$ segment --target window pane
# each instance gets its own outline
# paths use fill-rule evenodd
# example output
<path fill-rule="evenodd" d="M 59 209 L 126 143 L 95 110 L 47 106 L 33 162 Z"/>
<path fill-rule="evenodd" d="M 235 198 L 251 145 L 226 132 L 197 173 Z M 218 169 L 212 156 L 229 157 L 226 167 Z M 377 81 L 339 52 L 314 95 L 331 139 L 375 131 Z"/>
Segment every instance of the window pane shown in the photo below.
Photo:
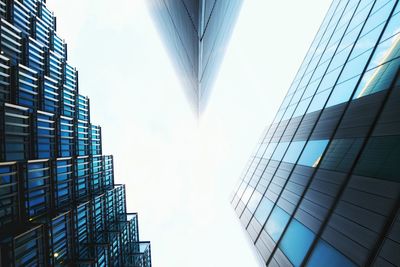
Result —
<path fill-rule="evenodd" d="M 247 203 L 247 207 L 251 212 L 255 212 L 254 211 L 256 208 L 262 196 L 257 190 L 254 190 L 254 192 L 250 199 L 248 205 Z"/>
<path fill-rule="evenodd" d="M 282 142 L 284 143 L 279 143 L 279 144 L 276 149 L 272 157 L 273 160 L 277 160 L 279 161 L 281 160 L 283 156 L 285 151 L 289 144 L 289 142 Z"/>
<path fill-rule="evenodd" d="M 314 239 L 315 235 L 314 233 L 298 221 L 294 219 L 290 224 L 279 246 L 280 248 L 292 263 L 295 266 L 300 266 Z"/>
<path fill-rule="evenodd" d="M 314 140 L 308 142 L 302 154 L 298 163 L 299 164 L 308 166 L 315 167 L 317 166 L 326 147 L 328 143 L 328 140 Z"/>
<path fill-rule="evenodd" d="M 329 146 L 327 151 L 322 161 L 321 160 L 320 168 L 346 172 L 349 171 L 362 144 L 363 138 L 352 138 L 350 139 L 337 139 L 333 140 Z"/>
<path fill-rule="evenodd" d="M 265 226 L 265 230 L 269 233 L 273 240 L 277 241 L 280 237 L 289 219 L 289 215 L 282 209 L 277 206 L 276 206 L 272 213 L 270 218 Z"/>
<path fill-rule="evenodd" d="M 322 266 L 327 267 L 338 267 L 336 266 L 345 267 L 355 267 L 356 265 L 346 257 L 323 240 L 320 240 L 316 246 L 309 260 L 306 265 L 310 267 L 318 267 Z"/>
<path fill-rule="evenodd" d="M 400 168 L 398 167 L 399 163 L 400 155 L 400 136 L 385 136 L 383 137 L 374 137 L 370 138 L 364 151 L 355 169 L 355 173 L 362 175 L 381 178 L 399 182 L 400 180 Z"/>
<path fill-rule="evenodd" d="M 262 224 L 265 222 L 273 206 L 273 203 L 267 198 L 263 198 L 260 204 L 255 213 L 255 216 L 258 221 Z"/>
<path fill-rule="evenodd" d="M 276 146 L 277 146 L 278 143 L 270 143 L 268 146 L 268 147 L 263 156 L 263 158 L 269 159 L 274 151 Z"/>
<path fill-rule="evenodd" d="M 283 160 L 283 161 L 291 163 L 295 163 L 297 160 L 305 144 L 305 141 L 300 141 L 298 142 L 292 142 L 289 147 L 287 151 Z"/>

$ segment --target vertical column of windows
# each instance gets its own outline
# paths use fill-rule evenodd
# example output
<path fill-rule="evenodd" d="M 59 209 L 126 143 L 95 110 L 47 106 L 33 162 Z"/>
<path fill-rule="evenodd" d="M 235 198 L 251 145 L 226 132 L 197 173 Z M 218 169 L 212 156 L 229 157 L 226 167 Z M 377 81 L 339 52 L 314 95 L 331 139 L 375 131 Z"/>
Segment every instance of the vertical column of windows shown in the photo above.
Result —
<path fill-rule="evenodd" d="M 89 195 L 90 185 L 90 159 L 87 155 L 82 157 L 76 157 L 75 160 L 75 197 L 78 199 L 82 199 L 88 196 Z"/>
<path fill-rule="evenodd" d="M 11 61 L 11 65 L 16 65 L 20 62 L 22 62 L 23 53 L 22 42 L 22 32 L 18 28 L 14 26 L 4 19 L 1 19 L 0 26 L 0 42 L 2 55 L 8 57 Z"/>
<path fill-rule="evenodd" d="M 75 136 L 75 131 L 74 122 L 72 118 L 63 116 L 59 116 L 57 120 L 57 135 L 58 157 L 69 157 L 74 156 Z"/>
<path fill-rule="evenodd" d="M 25 185 L 24 191 L 25 197 L 25 202 L 26 214 L 29 218 L 29 220 L 33 220 L 34 218 L 39 216 L 45 214 L 50 207 L 51 202 L 50 195 L 50 164 L 49 160 L 29 160 L 26 164 L 22 164 L 23 168 L 23 174 Z"/>
<path fill-rule="evenodd" d="M 73 171 L 73 165 L 72 158 L 59 158 L 55 160 L 53 169 L 54 181 L 54 188 L 55 206 L 57 210 L 68 205 L 72 202 L 73 198 L 73 180 L 74 176 Z"/>
<path fill-rule="evenodd" d="M 64 69 L 64 75 L 62 91 L 61 98 L 61 114 L 67 116 L 71 117 L 75 117 L 75 108 L 78 88 L 77 87 L 77 74 L 76 70 L 67 63 L 66 62 Z"/>
<path fill-rule="evenodd" d="M 39 107 L 39 85 L 38 73 L 32 69 L 20 64 L 19 64 L 15 71 L 16 86 L 15 95 L 15 102 L 16 104 L 28 107 L 33 110 Z"/>
<path fill-rule="evenodd" d="M 27 65 L 28 67 L 41 75 L 45 73 L 45 65 L 46 61 L 45 56 L 45 46 L 31 37 L 29 37 L 27 42 L 28 50 L 28 58 Z"/>
<path fill-rule="evenodd" d="M 16 162 L 2 162 L 0 165 L 0 182 L 1 186 L 0 195 L 0 227 L 2 227 L 18 220 L 19 212 L 18 199 L 18 179 L 17 166 Z"/>
<path fill-rule="evenodd" d="M 91 159 L 91 169 L 90 176 L 91 174 L 90 182 L 90 186 L 93 193 L 98 193 L 104 187 L 103 182 L 104 184 L 103 177 L 103 170 L 102 163 L 103 161 L 102 156 L 92 156 Z"/>
<path fill-rule="evenodd" d="M 34 136 L 33 141 L 34 139 L 33 148 L 35 158 L 41 159 L 48 158 L 54 158 L 56 150 L 56 141 L 55 118 L 54 114 L 41 111 L 35 111 L 33 116 L 34 122 L 33 121 L 34 129 Z"/>
<path fill-rule="evenodd" d="M 41 97 L 41 109 L 46 112 L 50 112 L 54 114 L 59 114 L 59 106 L 60 108 L 59 99 L 59 91 L 58 82 L 47 76 L 43 76 L 42 85 L 41 83 L 42 88 Z"/>
<path fill-rule="evenodd" d="M 72 222 L 72 215 L 70 210 L 57 216 L 53 218 L 48 222 L 49 226 L 49 234 L 50 256 L 49 254 L 50 261 L 50 265 L 53 266 L 62 265 L 68 262 L 72 257 L 72 228 L 71 230 Z"/>
<path fill-rule="evenodd" d="M 13 12 L 12 16 L 13 20 L 13 25 L 17 27 L 20 31 L 21 30 L 24 36 L 29 36 L 31 32 L 31 24 L 30 13 L 29 9 L 22 4 L 18 1 L 13 1 L 12 6 L 13 4 L 12 12 Z"/>
<path fill-rule="evenodd" d="M 46 262 L 44 246 L 45 242 L 44 238 L 45 238 L 43 225 L 39 225 L 17 236 L 13 239 L 11 248 L 12 254 L 12 263 L 15 267 L 32 266 L 44 266 Z M 10 262 L 4 262 L 5 266 L 9 265 Z"/>
<path fill-rule="evenodd" d="M 2 105 L 6 102 L 10 102 L 10 91 L 11 77 L 11 73 L 10 60 L 6 57 L 2 55 L 0 55 L 0 105 Z"/>
<path fill-rule="evenodd" d="M 48 49 L 50 46 L 50 29 L 48 25 L 41 19 L 39 17 L 35 17 L 33 20 L 34 29 L 32 37 L 42 44 Z"/>
<path fill-rule="evenodd" d="M 30 145 L 31 134 L 30 117 L 28 108 L 23 107 L 5 103 L 0 109 L 0 126 L 3 134 L 2 139 L 2 145 L 3 151 L 2 156 L 3 160 L 7 161 L 14 160 L 27 160 L 29 157 L 31 152 Z"/>
<path fill-rule="evenodd" d="M 85 156 L 90 154 L 90 150 L 89 129 L 89 98 L 78 95 L 76 115 L 76 121 L 77 119 L 76 128 L 76 149 L 77 155 L 81 156 Z"/>
<path fill-rule="evenodd" d="M 111 156 L 103 156 L 103 170 L 104 188 L 108 188 L 114 185 L 114 178 L 113 173 L 114 175 L 113 168 L 113 157 Z"/>
<path fill-rule="evenodd" d="M 89 245 L 91 242 L 90 235 L 91 237 L 90 224 L 90 202 L 86 202 L 79 205 L 74 209 L 74 218 L 75 240 L 75 244 L 74 248 L 75 250 L 75 255 L 77 255 L 78 260 L 86 260 L 92 258 L 92 253 L 91 249 Z"/>

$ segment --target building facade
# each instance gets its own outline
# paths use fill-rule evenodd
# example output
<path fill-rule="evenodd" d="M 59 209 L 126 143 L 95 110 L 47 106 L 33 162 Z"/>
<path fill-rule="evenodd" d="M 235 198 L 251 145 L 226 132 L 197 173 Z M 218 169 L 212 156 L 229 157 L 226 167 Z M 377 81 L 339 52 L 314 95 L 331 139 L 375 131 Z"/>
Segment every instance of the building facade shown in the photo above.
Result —
<path fill-rule="evenodd" d="M 175 65 L 178 75 L 181 80 L 185 92 L 195 113 L 200 114 L 205 108 L 211 92 L 212 86 L 227 45 L 230 36 L 241 6 L 243 0 L 184 0 L 180 1 L 170 0 L 150 0 L 149 4 L 160 33 L 170 54 L 171 58 Z"/>
<path fill-rule="evenodd" d="M 400 73 L 400 5 L 398 0 L 334 0 L 331 5 L 288 91 L 272 123 L 267 127 L 238 184 L 231 202 L 242 224 L 266 266 L 400 266 Z"/>
<path fill-rule="evenodd" d="M 67 46 L 63 39 L 56 33 L 56 19 L 43 0 L 0 0 L 0 210 L 0 266 L 131 266 L 144 267 L 151 266 L 150 242 L 140 242 L 137 213 L 127 213 L 126 207 L 125 186 L 114 183 L 113 157 L 102 155 L 101 127 L 91 124 L 89 99 L 79 94 L 78 71 L 67 62 Z"/>

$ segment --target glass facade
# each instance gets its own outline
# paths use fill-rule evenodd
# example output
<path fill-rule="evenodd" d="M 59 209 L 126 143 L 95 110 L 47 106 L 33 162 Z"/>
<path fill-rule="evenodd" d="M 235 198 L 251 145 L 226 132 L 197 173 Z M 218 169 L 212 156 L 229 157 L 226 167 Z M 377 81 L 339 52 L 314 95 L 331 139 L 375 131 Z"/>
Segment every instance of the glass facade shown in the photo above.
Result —
<path fill-rule="evenodd" d="M 398 0 L 334 0 L 331 5 L 272 123 L 267 127 L 234 192 L 231 203 L 257 251 L 267 266 L 400 266 L 400 167 L 400 45 L 400 4 Z"/>
<path fill-rule="evenodd" d="M 211 92 L 212 86 L 225 50 L 242 3 L 242 0 L 187 0 L 180 1 L 170 0 L 151 0 L 149 5 L 160 32 L 170 53 L 172 59 L 175 64 L 178 74 L 181 79 L 186 94 L 196 114 L 200 114 L 205 108 Z"/>
<path fill-rule="evenodd" d="M 0 266 L 118 266 L 151 267 L 150 242 L 140 242 L 137 213 L 127 213 L 126 203 L 125 186 L 114 184 L 113 157 L 108 155 L 102 155 L 101 127 L 91 124 L 89 99 L 78 92 L 78 71 L 67 62 L 67 45 L 56 33 L 56 19 L 43 0 L 0 0 L 0 210 Z"/>

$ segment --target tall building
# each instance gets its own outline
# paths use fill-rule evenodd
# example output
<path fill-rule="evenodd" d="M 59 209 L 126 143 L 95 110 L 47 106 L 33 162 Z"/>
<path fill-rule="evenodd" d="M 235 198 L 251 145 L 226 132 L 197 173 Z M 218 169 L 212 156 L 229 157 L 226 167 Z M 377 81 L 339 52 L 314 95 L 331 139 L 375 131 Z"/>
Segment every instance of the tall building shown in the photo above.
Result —
<path fill-rule="evenodd" d="M 272 123 L 268 126 L 246 168 L 231 202 L 242 224 L 263 261 L 267 266 L 400 266 L 400 73 L 400 5 L 398 0 L 334 0 Z"/>
<path fill-rule="evenodd" d="M 63 39 L 56 33 L 56 19 L 43 0 L 0 0 L 0 216 L 0 266 L 125 266 L 146 267 L 151 266 L 150 242 L 140 242 L 139 235 L 137 214 L 126 212 L 125 185 L 114 184 L 113 156 L 102 156 L 101 127 L 91 124 L 90 117 L 89 99 L 79 94 L 78 85 L 78 71 L 67 62 L 67 46 Z"/>
<path fill-rule="evenodd" d="M 186 95 L 195 113 L 199 115 L 205 108 L 210 95 L 213 83 L 223 56 L 243 0 L 151 0 L 149 2 L 151 11 L 168 50 L 173 61 L 179 77 L 181 80 Z"/>

